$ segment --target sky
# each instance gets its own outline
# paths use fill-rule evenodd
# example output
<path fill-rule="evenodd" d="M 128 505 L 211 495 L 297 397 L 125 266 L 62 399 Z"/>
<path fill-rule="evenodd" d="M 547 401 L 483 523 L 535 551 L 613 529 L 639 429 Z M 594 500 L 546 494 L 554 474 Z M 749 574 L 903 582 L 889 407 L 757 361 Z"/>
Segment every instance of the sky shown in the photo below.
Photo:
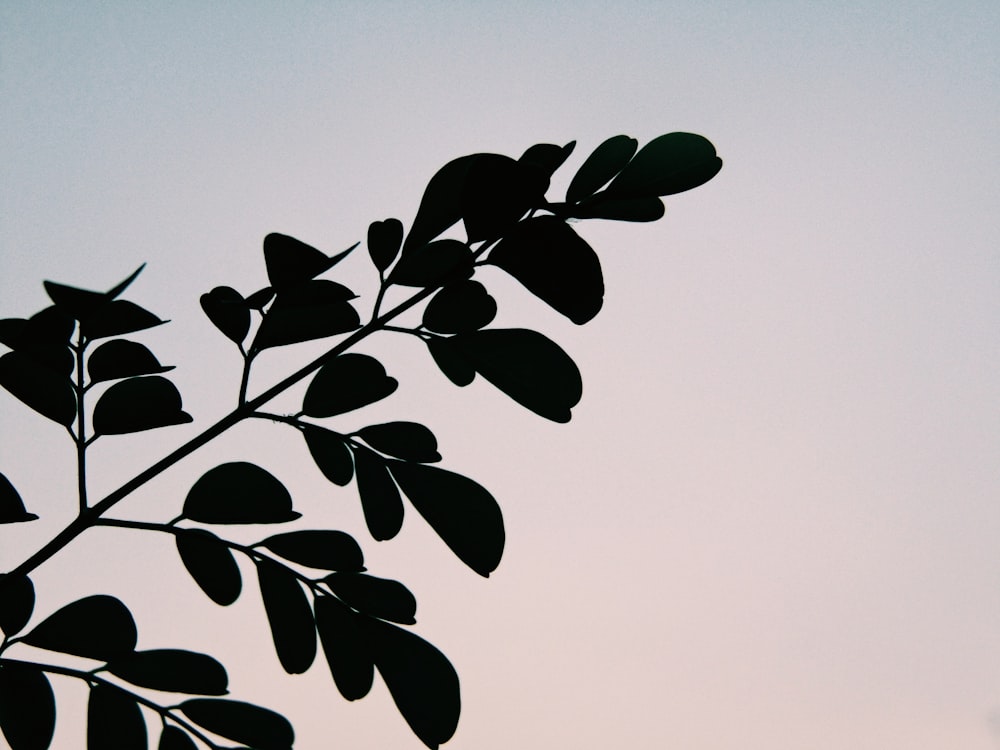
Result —
<path fill-rule="evenodd" d="M 652 225 L 591 221 L 574 225 L 601 256 L 607 291 L 604 309 L 590 325 L 574 327 L 495 270 L 482 276 L 501 304 L 496 325 L 536 327 L 568 350 L 583 372 L 584 396 L 569 425 L 545 423 L 481 381 L 459 390 L 444 380 L 415 341 L 387 334 L 364 345 L 402 384 L 390 399 L 344 421 L 349 428 L 397 418 L 423 422 L 436 432 L 445 466 L 489 487 L 504 509 L 508 540 L 504 560 L 487 581 L 464 567 L 412 511 L 398 539 L 378 544 L 367 537 L 354 488 L 338 489 L 321 478 L 299 441 L 275 424 L 241 425 L 116 507 L 119 517 L 168 521 L 200 473 L 224 461 L 257 460 L 285 482 L 308 519 L 357 535 L 371 573 L 405 582 L 418 597 L 417 632 L 447 653 L 461 676 L 463 714 L 449 750 L 666 747 L 705 750 L 995 750 L 1000 744 L 1000 227 L 995 218 L 1000 189 L 1000 5 L 988 2 L 625 2 L 3 3 L 0 7 L 0 317 L 25 317 L 47 305 L 42 279 L 105 290 L 146 262 L 127 296 L 172 322 L 138 336 L 167 365 L 196 423 L 96 442 L 91 451 L 92 495 L 107 492 L 232 408 L 239 383 L 239 358 L 199 310 L 198 296 L 219 284 L 250 292 L 264 284 L 261 238 L 278 230 L 332 253 L 364 239 L 369 222 L 395 216 L 409 225 L 430 175 L 455 156 L 484 151 L 516 156 L 533 143 L 578 143 L 549 193 L 557 198 L 587 153 L 620 132 L 645 141 L 672 130 L 699 133 L 713 141 L 726 166 L 704 187 L 667 199 L 667 216 Z M 93 529 L 36 571 L 37 619 L 85 593 L 114 593 L 136 613 L 141 648 L 179 647 L 215 653 L 229 668 L 233 696 L 285 712 L 297 728 L 296 748 L 419 748 L 381 683 L 359 703 L 341 700 L 321 660 L 304 676 L 286 677 L 275 659 L 255 585 L 231 608 L 215 607 L 186 576 L 167 538 L 136 532 Z M 73 449 L 63 430 L 9 398 L 0 398 L 0 466 L 40 521 L 0 529 L 0 570 L 11 568 L 73 517 Z M 81 746 L 86 693 L 73 683 L 58 685 L 57 750 Z M 250 392 L 264 388 L 317 350 L 302 344 L 262 358 Z M 371 297 L 375 280 L 361 255 L 336 278 Z"/>

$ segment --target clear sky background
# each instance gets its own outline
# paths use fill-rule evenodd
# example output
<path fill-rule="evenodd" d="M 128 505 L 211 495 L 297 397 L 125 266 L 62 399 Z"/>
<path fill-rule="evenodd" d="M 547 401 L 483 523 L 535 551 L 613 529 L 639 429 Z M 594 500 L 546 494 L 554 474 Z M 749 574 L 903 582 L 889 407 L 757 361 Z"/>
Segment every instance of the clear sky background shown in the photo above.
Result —
<path fill-rule="evenodd" d="M 369 221 L 395 216 L 409 224 L 428 178 L 449 159 L 481 150 L 517 155 L 534 142 L 579 143 L 552 190 L 555 197 L 591 148 L 618 132 L 646 140 L 673 129 L 700 133 L 713 140 L 726 166 L 712 183 L 668 201 L 666 218 L 651 226 L 593 222 L 576 225 L 602 257 L 608 290 L 604 312 L 583 329 L 566 322 L 496 272 L 486 278 L 501 302 L 500 326 L 537 326 L 571 352 L 584 374 L 585 396 L 569 425 L 546 424 L 485 384 L 453 388 L 416 342 L 388 335 L 361 350 L 381 356 L 402 385 L 391 400 L 344 420 L 345 429 L 394 418 L 422 421 L 436 431 L 446 467 L 472 476 L 491 490 L 504 508 L 509 540 L 505 560 L 488 581 L 466 570 L 411 511 L 399 539 L 379 544 L 367 539 L 354 487 L 342 491 L 322 480 L 296 436 L 264 422 L 239 428 L 119 506 L 117 515 L 167 520 L 201 472 L 224 460 L 257 460 L 284 480 L 311 521 L 357 533 L 372 573 L 405 581 L 418 597 L 418 632 L 449 655 L 461 675 L 464 706 L 453 750 L 676 748 L 688 750 L 989 750 L 1000 747 L 1000 109 L 1000 5 L 994 2 L 702 2 L 216 3 L 7 2 L 0 5 L 0 317 L 26 316 L 46 305 L 43 278 L 104 290 L 147 261 L 129 296 L 173 323 L 138 336 L 169 365 L 196 423 L 94 444 L 93 493 L 110 489 L 229 409 L 236 396 L 240 361 L 199 310 L 198 295 L 221 283 L 249 292 L 264 284 L 261 238 L 282 230 L 332 253 L 364 238 Z M 230 670 L 233 697 L 269 705 L 293 718 L 301 750 L 419 748 L 380 683 L 367 699 L 350 705 L 339 697 L 322 661 L 302 677 L 285 677 L 276 663 L 252 577 L 236 606 L 217 608 L 186 577 L 167 537 L 98 529 L 38 570 L 39 616 L 85 593 L 120 595 L 137 614 L 142 648 L 184 647 L 217 653 Z M 72 447 L 59 427 L 5 397 L 0 400 L 0 466 L 42 520 L 0 530 L 0 570 L 9 568 L 69 520 L 75 508 Z M 85 690 L 59 686 L 58 750 L 81 747 Z M 305 346 L 264 357 L 251 389 L 266 385 L 313 350 Z M 361 257 L 344 265 L 344 282 L 370 293 L 373 276 Z"/>

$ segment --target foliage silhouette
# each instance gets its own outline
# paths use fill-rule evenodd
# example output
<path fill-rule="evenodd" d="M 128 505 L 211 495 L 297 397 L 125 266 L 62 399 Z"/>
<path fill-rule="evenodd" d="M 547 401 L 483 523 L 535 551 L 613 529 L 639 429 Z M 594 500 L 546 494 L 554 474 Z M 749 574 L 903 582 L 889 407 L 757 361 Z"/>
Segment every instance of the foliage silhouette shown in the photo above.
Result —
<path fill-rule="evenodd" d="M 183 569 L 212 601 L 226 607 L 244 593 L 238 555 L 253 563 L 278 662 L 289 675 L 307 671 L 321 649 L 338 691 L 349 701 L 368 695 L 377 670 L 405 721 L 424 744 L 433 749 L 453 736 L 460 714 L 459 676 L 441 651 L 405 627 L 415 624 L 416 600 L 404 584 L 367 573 L 361 546 L 343 531 L 322 528 L 270 534 L 249 547 L 203 527 L 284 523 L 301 517 L 281 480 L 248 460 L 220 464 L 194 481 L 177 518 L 159 524 L 114 518 L 108 512 L 122 499 L 238 423 L 255 417 L 281 423 L 300 433 L 320 474 L 341 488 L 355 480 L 366 523 L 374 540 L 391 540 L 404 524 L 404 497 L 463 563 L 485 578 L 498 567 L 506 538 L 500 507 L 488 490 L 466 476 L 432 465 L 442 460 L 435 435 L 425 425 L 404 421 L 371 424 L 346 435 L 326 421 L 383 400 L 399 385 L 376 358 L 349 350 L 372 334 L 391 330 L 420 338 L 443 374 L 459 387 L 480 375 L 517 403 L 549 420 L 567 423 L 582 394 L 582 378 L 572 358 L 557 344 L 535 330 L 490 328 L 498 303 L 474 275 L 486 263 L 502 269 L 557 312 L 582 325 L 603 307 L 604 285 L 598 256 L 568 221 L 592 218 L 650 222 L 663 215 L 662 197 L 702 185 L 722 168 L 713 145 L 699 135 L 671 132 L 642 147 L 629 136 L 614 136 L 597 147 L 574 175 L 563 203 L 546 199 L 550 180 L 576 146 L 534 145 L 518 159 L 482 152 L 450 161 L 431 178 L 407 234 L 398 218 L 372 222 L 366 246 L 380 282 L 372 314 L 363 324 L 349 287 L 323 277 L 358 245 L 331 256 L 285 234 L 268 234 L 262 243 L 268 285 L 248 295 L 223 285 L 202 294 L 200 304 L 210 322 L 237 348 L 244 362 L 236 409 L 99 501 L 87 494 L 87 449 L 98 439 L 192 422 L 164 366 L 146 345 L 120 337 L 164 324 L 157 315 L 122 297 L 143 267 L 104 293 L 45 281 L 52 305 L 27 319 L 0 319 L 0 342 L 12 350 L 0 357 L 0 385 L 34 411 L 66 427 L 76 447 L 79 513 L 69 525 L 0 580 L 0 729 L 13 750 L 47 750 L 57 718 L 50 677 L 77 679 L 89 687 L 87 750 L 147 748 L 146 712 L 160 716 L 160 750 L 231 747 L 227 741 L 262 750 L 292 748 L 295 732 L 285 716 L 229 697 L 227 670 L 211 655 L 175 649 L 138 650 L 137 626 L 125 603 L 105 594 L 91 595 L 69 603 L 28 629 L 34 613 L 33 572 L 86 530 L 98 526 L 173 535 Z M 253 360 L 264 350 L 337 336 L 328 351 L 254 397 L 247 392 Z M 36 520 L 9 479 L 0 473 L 0 525 Z M 299 413 L 271 414 L 261 408 L 291 386 L 309 379 Z M 96 661 L 90 670 L 36 658 L 22 647 Z M 420 325 L 394 326 L 393 320 L 424 302 Z M 383 312 L 386 293 L 392 286 L 409 289 L 406 300 Z M 155 691 L 196 696 L 174 703 L 155 696 Z M 466 238 L 441 236 L 460 222 Z"/>

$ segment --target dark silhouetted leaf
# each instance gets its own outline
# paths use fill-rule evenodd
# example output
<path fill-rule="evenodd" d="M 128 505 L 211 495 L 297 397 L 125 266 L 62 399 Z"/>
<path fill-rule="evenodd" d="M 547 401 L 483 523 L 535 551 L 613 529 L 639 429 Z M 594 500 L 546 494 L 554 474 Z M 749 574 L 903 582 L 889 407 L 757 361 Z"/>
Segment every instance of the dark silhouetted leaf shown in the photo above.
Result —
<path fill-rule="evenodd" d="M 466 179 L 470 168 L 482 154 L 474 154 L 455 159 L 443 166 L 430 180 L 425 190 L 415 218 L 403 246 L 403 257 L 421 247 L 438 236 L 462 218 L 462 197 Z"/>
<path fill-rule="evenodd" d="M 12 636 L 19 632 L 28 622 L 33 611 L 35 599 L 34 587 L 29 578 L 22 575 L 12 576 L 0 575 L 0 628 L 6 636 Z"/>
<path fill-rule="evenodd" d="M 505 156 L 494 154 L 482 154 L 470 166 L 462 193 L 462 216 L 469 242 L 492 238 L 500 234 L 522 217 L 529 209 L 542 204 L 549 182 L 548 176 L 532 165 L 522 163 Z"/>
<path fill-rule="evenodd" d="M 82 322 L 82 330 L 86 339 L 91 340 L 130 333 L 161 325 L 167 322 L 134 303 L 124 300 L 113 300 L 104 305 Z"/>
<path fill-rule="evenodd" d="M 27 320 L 14 318 L 0 320 L 0 342 L 62 375 L 72 375 L 75 364 L 75 357 L 69 346 L 69 340 L 75 328 L 75 321 L 55 306 L 49 306 Z"/>
<path fill-rule="evenodd" d="M 71 380 L 63 374 L 58 373 L 25 354 L 15 351 L 3 355 L 0 359 L 0 384 L 14 396 L 37 412 L 50 419 L 66 426 L 71 425 L 76 417 L 76 399 Z"/>
<path fill-rule="evenodd" d="M 49 281 L 44 282 L 44 286 L 50 298 L 63 312 L 75 320 L 82 321 L 97 312 L 108 303 L 120 295 L 137 277 L 146 265 L 142 264 L 139 268 L 107 292 L 104 293 L 81 289 Z"/>
<path fill-rule="evenodd" d="M 313 426 L 305 426 L 302 431 L 310 453 L 314 461 L 328 480 L 339 486 L 345 486 L 349 484 L 354 474 L 354 467 L 351 454 L 343 438 L 340 434 L 324 428 Z"/>
<path fill-rule="evenodd" d="M 553 144 L 537 144 L 529 147 L 519 159 L 522 164 L 531 165 L 540 170 L 546 179 L 550 179 L 554 173 L 561 166 L 574 150 L 576 142 L 572 141 L 564 146 L 560 146 Z"/>
<path fill-rule="evenodd" d="M 23 335 L 27 324 L 27 320 L 20 318 L 6 318 L 0 320 L 0 342 L 13 350 L 17 350 L 23 338 Z"/>
<path fill-rule="evenodd" d="M 258 581 L 276 652 L 283 669 L 289 674 L 301 674 L 308 670 L 314 660 L 316 652 L 316 633 L 312 610 L 307 597 L 297 579 L 280 565 L 264 560 L 256 560 Z"/>
<path fill-rule="evenodd" d="M 368 426 L 359 430 L 357 434 L 372 447 L 383 453 L 403 460 L 430 463 L 442 460 L 437 450 L 437 441 L 432 432 L 423 425 L 412 422 L 398 421 Z"/>
<path fill-rule="evenodd" d="M 488 576 L 498 565 L 502 556 L 505 540 L 504 524 L 500 508 L 491 494 L 479 484 L 467 477 L 432 466 L 389 460 L 387 464 L 392 475 L 412 504 L 453 552 L 472 569 L 483 576 Z"/>
<path fill-rule="evenodd" d="M 186 569 L 201 589 L 217 604 L 226 606 L 235 602 L 241 591 L 242 581 L 238 565 L 229 548 L 217 537 L 209 532 L 200 530 L 187 530 L 176 536 L 177 550 Z"/>
<path fill-rule="evenodd" d="M 93 382 L 97 382 L 166 372 L 172 370 L 174 366 L 161 366 L 157 359 L 149 349 L 141 344 L 121 339 L 114 339 L 100 345 L 90 356 L 87 363 L 88 374 Z"/>
<path fill-rule="evenodd" d="M 0 473 L 0 524 L 4 524 L 31 521 L 39 517 L 35 514 L 27 512 L 19 494 L 6 476 Z M 0 627 L 7 631 L 3 626 L 3 619 L 0 615 Z M 0 602 L 4 601 L 0 597 Z"/>
<path fill-rule="evenodd" d="M 582 394 L 582 383 L 579 371 L 572 359 L 556 344 L 538 332 L 524 329 L 491 329 L 456 335 L 448 341 L 483 377 L 518 403 L 539 415 L 556 422 L 568 422 L 571 417 L 571 408 L 579 402 Z"/>
<path fill-rule="evenodd" d="M 695 188 L 708 181 L 720 171 L 722 164 L 711 142 L 701 136 L 689 133 L 676 132 L 657 137 L 643 147 L 607 188 L 607 195 L 618 198 L 671 195 Z"/>
<path fill-rule="evenodd" d="M 367 237 L 369 253 L 373 263 L 379 271 L 384 272 L 394 261 L 400 250 L 403 238 L 404 231 L 402 223 L 398 219 L 390 218 L 383 221 L 377 221 L 370 224 Z"/>
<path fill-rule="evenodd" d="M 251 307 L 238 291 L 228 286 L 219 286 L 200 296 L 200 303 L 203 310 L 212 323 L 228 338 L 237 344 L 241 344 L 248 333 L 251 321 Z"/>
<path fill-rule="evenodd" d="M 397 707 L 417 737 L 432 750 L 451 738 L 457 726 L 461 707 L 458 675 L 448 659 L 436 647 L 412 633 L 394 625 L 376 620 L 370 620 L 365 625 L 376 667 L 384 680 Z"/>
<path fill-rule="evenodd" d="M 658 220 L 664 215 L 665 211 L 662 201 L 657 196 L 651 196 L 623 199 L 604 198 L 603 194 L 591 201 L 585 201 L 572 211 L 573 217 L 589 219 L 601 219 L 636 222 L 650 222 Z"/>
<path fill-rule="evenodd" d="M 197 750 L 197 746 L 188 734 L 179 728 L 174 726 L 165 726 L 162 731 L 160 737 L 157 750 Z"/>
<path fill-rule="evenodd" d="M 213 524 L 266 524 L 287 522 L 299 518 L 301 514 L 292 510 L 292 499 L 284 485 L 270 473 L 255 464 L 244 462 L 230 462 L 218 466 L 208 471 L 199 478 L 188 493 L 183 508 L 184 517 L 197 522 Z"/>
<path fill-rule="evenodd" d="M 333 597 L 322 595 L 315 598 L 316 626 L 330 672 L 339 691 L 344 698 L 351 701 L 365 697 L 371 689 L 374 675 L 374 664 L 365 633 L 365 620 Z"/>
<path fill-rule="evenodd" d="M 432 357 L 439 368 L 451 382 L 458 386 L 463 387 L 473 382 L 475 375 L 475 368 L 453 345 L 450 338 L 437 337 L 424 340 Z"/>
<path fill-rule="evenodd" d="M 56 710 L 53 692 L 47 677 L 42 671 L 26 666 L 7 663 L 0 666 L 0 728 L 11 750 L 48 750 L 54 733 Z"/>
<path fill-rule="evenodd" d="M 121 601 L 109 595 L 95 595 L 78 600 L 63 607 L 41 622 L 23 638 L 24 643 L 40 648 L 105 661 L 109 661 L 134 650 L 137 638 L 135 622 L 130 612 Z"/>
<path fill-rule="evenodd" d="M 167 426 L 193 422 L 191 415 L 183 411 L 181 397 L 175 386 L 165 378 L 154 375 L 129 379 L 114 384 L 100 397 L 94 409 L 93 424 L 95 433 L 107 435 L 132 433 Z"/>
<path fill-rule="evenodd" d="M 137 702 L 126 694 L 114 688 L 99 684 L 92 686 L 88 703 L 87 726 L 87 750 L 148 750 L 146 726 Z"/>
<path fill-rule="evenodd" d="M 538 297 L 578 325 L 593 319 L 603 305 L 604 285 L 599 259 L 590 246 L 564 221 L 554 216 L 539 216 L 521 222 L 489 253 L 489 262 L 507 271 Z"/>
<path fill-rule="evenodd" d="M 384 459 L 372 451 L 362 447 L 355 447 L 354 455 L 359 495 L 367 527 L 376 542 L 394 538 L 401 528 L 404 515 L 404 508 L 397 487 L 387 469 Z"/>
<path fill-rule="evenodd" d="M 495 317 L 497 310 L 496 301 L 478 281 L 467 280 L 447 285 L 437 292 L 428 303 L 423 314 L 423 325 L 430 330 L 442 333 L 460 333 L 479 329 L 489 324 Z"/>
<path fill-rule="evenodd" d="M 180 704 L 179 708 L 189 719 L 203 728 L 218 735 L 252 746 L 256 750 L 289 750 L 294 742 L 294 732 L 291 724 L 281 714 L 252 704 L 231 700 L 202 698 L 188 700 Z"/>
<path fill-rule="evenodd" d="M 334 571 L 361 571 L 365 569 L 362 550 L 354 539 L 344 532 L 333 530 L 300 530 L 272 536 L 254 545 L 268 549 L 284 559 L 312 568 Z"/>
<path fill-rule="evenodd" d="M 268 286 L 250 295 L 245 299 L 248 307 L 253 310 L 261 310 L 274 298 L 275 294 L 274 289 Z"/>
<path fill-rule="evenodd" d="M 223 695 L 227 693 L 228 677 L 224 666 L 209 655 L 178 649 L 160 649 L 135 652 L 111 661 L 107 667 L 109 672 L 134 685 L 162 691 L 206 695 Z"/>
<path fill-rule="evenodd" d="M 411 287 L 429 287 L 442 286 L 471 276 L 473 269 L 472 253 L 467 245 L 455 239 L 442 239 L 427 244 L 404 255 L 393 270 L 389 278 L 392 283 Z"/>
<path fill-rule="evenodd" d="M 583 163 L 572 180 L 566 194 L 567 202 L 574 203 L 588 197 L 604 186 L 622 170 L 636 152 L 638 143 L 636 139 L 623 135 L 618 135 L 608 139 L 598 146 Z"/>
<path fill-rule="evenodd" d="M 356 297 L 352 291 L 340 284 L 327 280 L 312 280 L 278 291 L 273 303 L 266 313 L 252 345 L 258 350 L 308 341 L 342 333 L 356 329 L 360 324 L 358 313 L 347 301 Z"/>
<path fill-rule="evenodd" d="M 346 256 L 357 244 L 331 258 L 315 248 L 290 236 L 277 233 L 270 233 L 264 239 L 263 247 L 268 278 L 271 284 L 279 293 L 283 290 L 314 278 L 332 267 Z"/>
<path fill-rule="evenodd" d="M 385 398 L 394 392 L 398 386 L 397 380 L 387 375 L 382 364 L 372 357 L 363 354 L 349 353 L 337 357 L 321 367 L 308 386 L 303 403 L 303 411 L 306 415 L 319 418 L 333 416 L 357 409 Z"/>
<path fill-rule="evenodd" d="M 333 573 L 324 579 L 331 589 L 344 603 L 366 615 L 405 624 L 415 624 L 416 601 L 412 593 L 400 582 L 357 573 Z"/>

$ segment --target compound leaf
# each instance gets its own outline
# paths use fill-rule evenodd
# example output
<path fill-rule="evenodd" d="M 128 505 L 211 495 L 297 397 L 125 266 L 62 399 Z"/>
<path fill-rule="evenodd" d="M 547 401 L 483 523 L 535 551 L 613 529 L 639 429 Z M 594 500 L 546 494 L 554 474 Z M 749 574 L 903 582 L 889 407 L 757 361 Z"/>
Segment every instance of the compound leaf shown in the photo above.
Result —
<path fill-rule="evenodd" d="M 292 509 L 292 499 L 286 488 L 277 478 L 257 465 L 246 462 L 230 462 L 218 466 L 208 471 L 199 478 L 188 493 L 183 508 L 184 517 L 197 522 L 213 524 L 260 524 L 283 523 L 297 519 L 302 515 Z"/>
<path fill-rule="evenodd" d="M 314 660 L 316 652 L 316 633 L 313 615 L 308 599 L 298 580 L 283 567 L 267 560 L 256 560 L 258 581 L 275 649 L 283 669 L 289 674 L 301 674 L 308 670 Z"/>
<path fill-rule="evenodd" d="M 238 565 L 229 548 L 217 537 L 209 532 L 201 530 L 185 530 L 174 539 L 179 555 L 185 568 L 205 594 L 217 604 L 226 606 L 235 602 L 241 592 L 242 580 Z"/>
<path fill-rule="evenodd" d="M 341 354 L 321 367 L 308 386 L 303 403 L 303 412 L 310 417 L 330 417 L 357 409 L 380 400 L 392 394 L 398 386 L 398 381 L 387 375 L 381 363 L 372 357 L 355 353 Z"/>
<path fill-rule="evenodd" d="M 156 649 L 158 650 L 137 651 L 109 662 L 107 666 L 108 671 L 134 685 L 162 691 L 206 695 L 225 695 L 228 690 L 228 676 L 222 664 L 209 655 L 178 649 Z"/>
<path fill-rule="evenodd" d="M 53 691 L 45 672 L 26 666 L 8 663 L 0 666 L 0 728 L 11 750 L 48 750 L 54 733 L 56 709 Z"/>
<path fill-rule="evenodd" d="M 158 375 L 131 378 L 111 385 L 99 399 L 94 409 L 93 424 L 95 433 L 107 435 L 133 433 L 161 427 L 192 422 L 194 418 L 182 409 L 181 397 L 175 386 L 168 380 Z"/>
<path fill-rule="evenodd" d="M 225 699 L 200 698 L 184 701 L 178 708 L 194 723 L 209 731 L 232 740 L 250 745 L 257 750 L 289 750 L 294 742 L 294 732 L 292 726 L 285 717 L 271 710 L 247 703 Z"/>
<path fill-rule="evenodd" d="M 44 649 L 108 662 L 135 649 L 137 638 L 135 622 L 127 607 L 117 598 L 107 595 L 94 595 L 73 602 L 61 608 L 40 623 L 23 638 L 24 643 Z"/>

